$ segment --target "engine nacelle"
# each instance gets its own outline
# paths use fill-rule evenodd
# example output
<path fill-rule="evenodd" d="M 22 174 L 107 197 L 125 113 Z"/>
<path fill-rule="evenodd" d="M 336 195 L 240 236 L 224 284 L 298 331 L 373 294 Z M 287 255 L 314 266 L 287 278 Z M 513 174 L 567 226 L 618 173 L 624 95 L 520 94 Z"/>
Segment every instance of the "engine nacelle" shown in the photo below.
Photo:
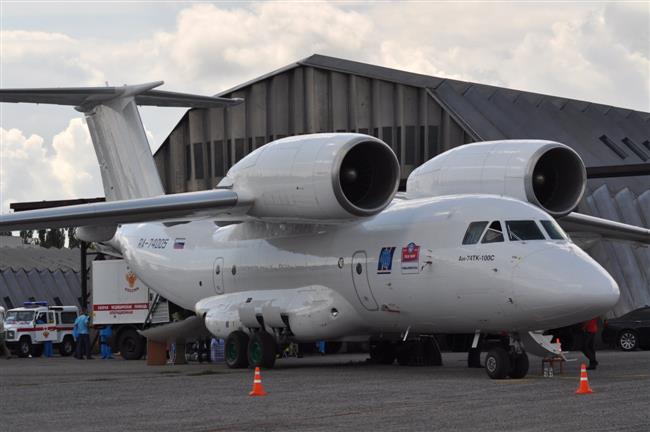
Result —
<path fill-rule="evenodd" d="M 586 183 L 586 170 L 580 156 L 571 148 L 561 143 L 539 140 L 507 140 L 484 142 L 464 145 L 450 150 L 435 157 L 412 172 L 407 181 L 407 197 L 412 198 L 458 194 L 491 194 L 507 196 L 529 202 L 541 208 L 553 216 L 563 216 L 569 213 L 577 206 L 583 195 Z"/>
<path fill-rule="evenodd" d="M 398 188 L 400 176 L 398 160 L 390 147 L 379 139 L 361 134 L 340 133 L 336 134 L 316 134 L 290 137 L 275 141 L 255 150 L 231 168 L 218 187 L 231 187 L 242 200 L 249 200 L 253 203 L 248 213 L 252 216 L 270 218 L 300 218 L 324 220 L 349 218 L 353 216 L 371 216 L 380 212 L 390 203 Z"/>

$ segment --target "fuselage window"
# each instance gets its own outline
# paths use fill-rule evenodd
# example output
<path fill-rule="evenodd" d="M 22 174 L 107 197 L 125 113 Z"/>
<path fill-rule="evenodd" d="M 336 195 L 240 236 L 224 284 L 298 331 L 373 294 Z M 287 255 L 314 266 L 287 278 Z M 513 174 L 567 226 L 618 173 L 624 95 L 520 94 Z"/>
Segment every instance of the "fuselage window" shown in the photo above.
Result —
<path fill-rule="evenodd" d="M 479 222 L 471 222 L 465 234 L 462 244 L 465 245 L 474 244 L 478 243 L 483 232 L 488 223 L 487 221 L 483 221 Z"/>
<path fill-rule="evenodd" d="M 504 240 L 501 225 L 499 221 L 493 221 L 490 225 L 484 235 L 481 243 L 488 243 L 503 242 Z"/>
<path fill-rule="evenodd" d="M 541 220 L 540 222 L 550 238 L 554 240 L 565 240 L 566 236 L 560 227 L 555 221 L 547 220 Z"/>
<path fill-rule="evenodd" d="M 534 221 L 530 220 L 521 220 L 519 221 L 506 221 L 506 225 L 510 241 L 540 240 L 546 239 Z"/>

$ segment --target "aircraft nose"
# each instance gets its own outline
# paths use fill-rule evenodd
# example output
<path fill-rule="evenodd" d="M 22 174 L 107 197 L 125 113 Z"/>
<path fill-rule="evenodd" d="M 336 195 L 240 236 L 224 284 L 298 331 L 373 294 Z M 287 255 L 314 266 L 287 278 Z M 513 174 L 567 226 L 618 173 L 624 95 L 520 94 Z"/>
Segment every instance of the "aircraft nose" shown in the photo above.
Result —
<path fill-rule="evenodd" d="M 583 251 L 573 245 L 543 249 L 522 259 L 513 272 L 514 299 L 538 324 L 539 328 L 554 328 L 581 322 L 598 316 L 609 310 L 617 303 L 620 293 L 617 284 L 607 271 Z"/>

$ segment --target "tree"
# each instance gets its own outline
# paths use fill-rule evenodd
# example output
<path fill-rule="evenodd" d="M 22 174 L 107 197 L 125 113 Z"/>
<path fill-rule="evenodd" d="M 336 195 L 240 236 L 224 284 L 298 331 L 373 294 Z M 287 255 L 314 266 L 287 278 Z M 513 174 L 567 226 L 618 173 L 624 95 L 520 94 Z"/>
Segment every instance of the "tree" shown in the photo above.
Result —
<path fill-rule="evenodd" d="M 68 229 L 67 227 L 68 244 L 68 248 L 73 249 L 71 248 L 80 247 L 81 242 L 76 236 L 76 227 L 69 227 Z"/>
<path fill-rule="evenodd" d="M 43 247 L 49 247 L 46 243 L 46 236 L 47 230 L 43 229 L 39 230 L 38 231 L 38 244 L 42 246 Z"/>
<path fill-rule="evenodd" d="M 11 231 L 8 231 L 4 232 L 0 232 L 0 236 L 12 236 L 12 235 Z"/>
<path fill-rule="evenodd" d="M 20 236 L 23 240 L 24 245 L 25 244 L 31 244 L 33 241 L 33 235 L 34 231 L 32 230 L 22 230 L 24 231 L 20 231 Z"/>
<path fill-rule="evenodd" d="M 63 229 L 51 229 L 47 231 L 46 240 L 46 247 L 54 247 L 59 249 L 63 247 L 65 242 L 65 237 Z"/>

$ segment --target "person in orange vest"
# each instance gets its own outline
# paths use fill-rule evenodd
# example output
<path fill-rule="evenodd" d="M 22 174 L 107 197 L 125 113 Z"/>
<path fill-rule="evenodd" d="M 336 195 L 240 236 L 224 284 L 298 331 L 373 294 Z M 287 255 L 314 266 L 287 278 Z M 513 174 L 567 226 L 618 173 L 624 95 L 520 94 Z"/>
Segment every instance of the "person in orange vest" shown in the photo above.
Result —
<path fill-rule="evenodd" d="M 583 346 L 582 353 L 588 358 L 589 362 L 588 370 L 595 370 L 599 362 L 596 360 L 595 339 L 596 334 L 598 330 L 598 319 L 596 318 L 591 319 L 591 320 L 584 322 L 582 327 L 584 335 Z"/>

